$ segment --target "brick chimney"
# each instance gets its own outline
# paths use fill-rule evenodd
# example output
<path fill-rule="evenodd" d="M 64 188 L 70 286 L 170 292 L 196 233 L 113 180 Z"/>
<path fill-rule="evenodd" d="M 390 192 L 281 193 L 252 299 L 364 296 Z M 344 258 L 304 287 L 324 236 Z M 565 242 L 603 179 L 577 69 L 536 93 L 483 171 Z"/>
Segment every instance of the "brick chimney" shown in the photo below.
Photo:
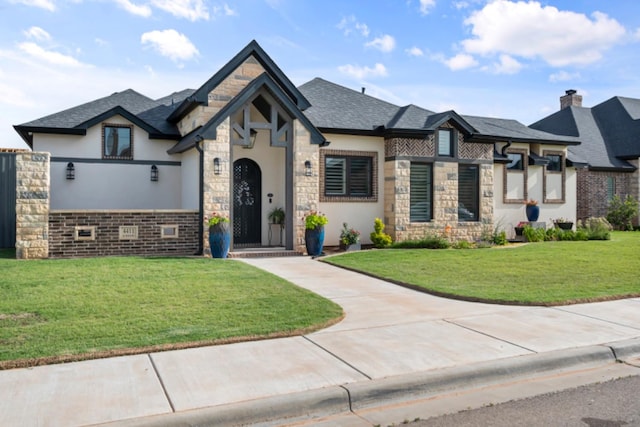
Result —
<path fill-rule="evenodd" d="M 561 110 L 565 108 L 573 106 L 578 107 L 582 107 L 582 96 L 577 94 L 576 90 L 571 89 L 565 91 L 565 95 L 560 97 L 560 108 Z"/>

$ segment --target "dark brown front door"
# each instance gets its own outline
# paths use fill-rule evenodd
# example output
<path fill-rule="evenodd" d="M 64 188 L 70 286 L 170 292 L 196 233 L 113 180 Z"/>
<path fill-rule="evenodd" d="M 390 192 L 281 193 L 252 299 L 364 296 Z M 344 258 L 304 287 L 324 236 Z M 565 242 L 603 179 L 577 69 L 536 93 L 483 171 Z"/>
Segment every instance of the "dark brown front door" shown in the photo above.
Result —
<path fill-rule="evenodd" d="M 261 243 L 261 172 L 259 167 L 255 161 L 246 158 L 234 161 L 233 202 L 233 230 L 234 244 L 259 246 Z"/>

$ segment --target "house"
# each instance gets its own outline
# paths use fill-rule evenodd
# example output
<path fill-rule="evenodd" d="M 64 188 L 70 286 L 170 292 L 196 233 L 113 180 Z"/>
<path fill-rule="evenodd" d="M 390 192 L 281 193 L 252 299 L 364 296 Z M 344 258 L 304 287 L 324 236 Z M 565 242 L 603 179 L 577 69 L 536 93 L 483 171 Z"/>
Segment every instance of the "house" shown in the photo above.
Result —
<path fill-rule="evenodd" d="M 567 148 L 578 144 L 580 140 L 529 128 L 514 120 L 459 115 L 456 111 L 435 112 L 413 105 L 399 106 L 318 78 L 297 88 L 259 45 L 253 40 L 197 90 L 183 90 L 154 101 L 130 89 L 14 127 L 35 153 L 18 168 L 18 207 L 17 252 L 19 257 L 57 257 L 111 254 L 208 253 L 206 218 L 214 212 L 231 217 L 233 233 L 232 250 L 249 247 L 281 245 L 291 251 L 304 252 L 304 215 L 313 209 L 327 214 L 326 245 L 337 245 L 343 222 L 361 231 L 365 245 L 375 218 L 382 218 L 395 241 L 450 231 L 450 239 L 474 240 L 498 227 L 513 235 L 513 225 L 526 220 L 524 202 L 529 199 L 540 200 L 542 224 L 558 216 L 576 218 L 576 166 L 567 161 Z M 281 242 L 276 240 L 267 213 L 279 206 L 287 212 Z M 43 180 L 23 179 L 34 173 Z"/>
<path fill-rule="evenodd" d="M 582 142 L 569 148 L 568 158 L 571 162 L 584 164 L 588 167 L 577 170 L 577 219 L 606 216 L 608 204 L 615 194 L 624 199 L 628 195 L 633 196 L 636 200 L 640 200 L 640 174 L 639 170 L 640 148 L 640 99 L 627 98 L 617 96 L 590 108 L 582 107 L 582 96 L 574 90 L 568 90 L 560 99 L 560 110 L 553 114 L 531 125 L 531 128 L 549 132 L 566 138 L 571 137 Z"/>

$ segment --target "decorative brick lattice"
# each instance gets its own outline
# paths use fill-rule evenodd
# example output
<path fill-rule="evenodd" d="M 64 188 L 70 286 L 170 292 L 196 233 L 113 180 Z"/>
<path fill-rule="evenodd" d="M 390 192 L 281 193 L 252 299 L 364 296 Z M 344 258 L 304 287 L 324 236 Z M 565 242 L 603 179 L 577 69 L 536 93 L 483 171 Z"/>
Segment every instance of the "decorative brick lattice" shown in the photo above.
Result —
<path fill-rule="evenodd" d="M 459 134 L 459 153 L 458 151 L 459 158 L 466 159 L 472 159 L 493 160 L 493 144 L 473 143 L 464 142 L 462 134 Z"/>
<path fill-rule="evenodd" d="M 407 138 L 393 138 L 385 140 L 385 157 L 396 157 L 400 156 L 419 157 L 435 157 L 435 139 L 433 135 L 430 135 L 427 139 Z"/>

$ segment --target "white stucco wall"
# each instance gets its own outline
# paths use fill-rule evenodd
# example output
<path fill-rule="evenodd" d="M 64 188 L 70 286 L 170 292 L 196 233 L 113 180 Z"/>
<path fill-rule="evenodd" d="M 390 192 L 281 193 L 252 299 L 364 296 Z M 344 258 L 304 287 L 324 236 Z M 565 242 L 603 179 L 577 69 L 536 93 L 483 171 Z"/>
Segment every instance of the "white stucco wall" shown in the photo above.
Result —
<path fill-rule="evenodd" d="M 367 151 L 376 151 L 378 155 L 378 178 L 377 182 L 378 196 L 377 202 L 339 202 L 335 203 L 319 202 L 319 210 L 327 215 L 329 222 L 325 228 L 325 244 L 329 246 L 339 245 L 339 239 L 343 223 L 348 223 L 349 227 L 360 231 L 362 244 L 371 244 L 369 234 L 372 232 L 375 218 L 383 218 L 384 214 L 384 139 L 379 137 L 370 137 L 330 134 L 324 135 L 331 143 L 327 149 L 332 150 Z"/>
<path fill-rule="evenodd" d="M 199 210 L 199 198 L 200 156 L 198 150 L 194 148 L 184 153 L 180 156 L 181 162 L 181 209 Z"/>
<path fill-rule="evenodd" d="M 181 199 L 182 181 L 181 167 L 177 165 L 166 165 L 158 164 L 159 178 L 157 182 L 150 182 L 151 165 L 120 162 L 102 162 L 102 123 L 88 129 L 86 136 L 43 134 L 34 135 L 33 151 L 42 151 L 51 153 L 51 210 L 71 209 L 182 209 Z M 134 126 L 133 137 L 133 161 L 181 161 L 181 156 L 168 155 L 166 151 L 174 145 L 176 141 L 158 140 L 150 140 L 146 131 Z M 75 180 L 66 180 L 66 168 L 68 159 L 74 163 L 75 171 Z M 118 115 L 103 122 L 110 124 L 130 124 L 127 120 Z M 60 157 L 66 161 L 55 161 Z"/>
<path fill-rule="evenodd" d="M 574 223 L 576 222 L 577 202 L 577 177 L 575 168 L 565 168 L 565 203 L 544 203 L 544 166 L 528 166 L 527 184 L 528 188 L 528 199 L 537 200 L 540 207 L 540 215 L 538 221 L 545 222 L 547 227 L 553 226 L 553 220 L 561 217 L 570 219 Z M 498 229 L 505 230 L 510 238 L 514 235 L 514 228 L 520 221 L 527 221 L 524 203 L 504 203 L 504 164 L 494 164 L 494 199 L 495 225 Z M 559 187 L 561 183 L 558 175 L 547 175 L 547 183 L 548 187 L 547 198 L 560 195 Z M 564 146 L 545 146 L 544 150 L 566 151 Z M 520 190 L 516 191 L 512 188 L 507 188 L 509 194 L 521 194 Z M 514 144 L 513 148 L 528 148 L 527 144 Z"/>

